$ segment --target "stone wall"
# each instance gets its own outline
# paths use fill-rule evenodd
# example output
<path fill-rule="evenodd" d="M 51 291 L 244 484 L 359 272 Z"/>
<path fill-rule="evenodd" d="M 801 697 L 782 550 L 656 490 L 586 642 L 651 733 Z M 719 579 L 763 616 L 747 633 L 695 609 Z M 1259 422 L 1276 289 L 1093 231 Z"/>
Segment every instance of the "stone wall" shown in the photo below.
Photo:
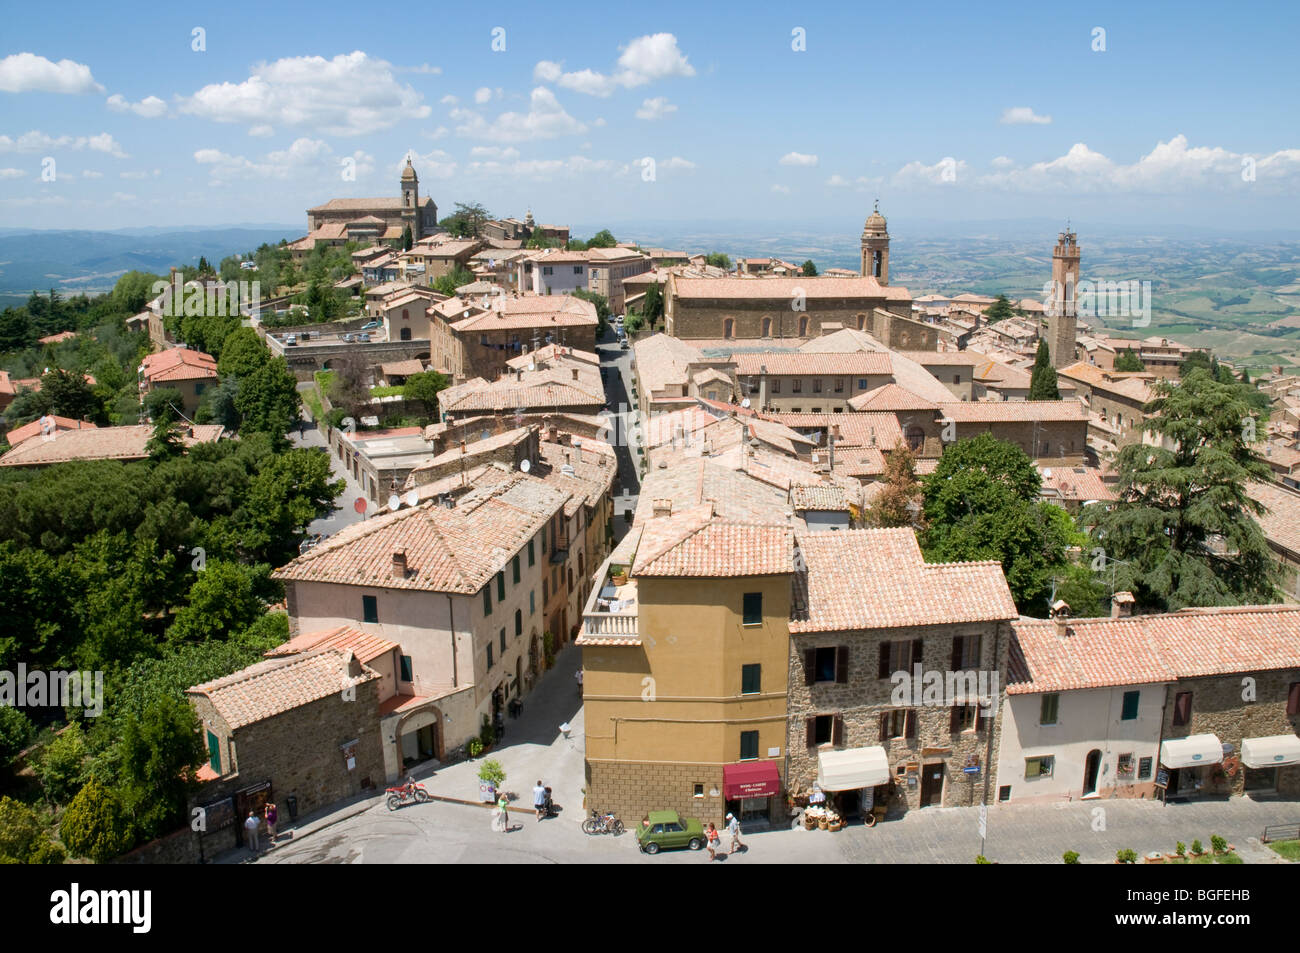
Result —
<path fill-rule="evenodd" d="M 1289 685 L 1300 680 L 1300 668 L 1293 669 L 1182 679 L 1168 688 L 1161 736 L 1163 741 L 1211 732 L 1223 743 L 1234 745 L 1233 756 L 1240 758 L 1242 739 L 1273 736 L 1300 731 L 1300 716 L 1287 716 L 1286 705 Z M 1244 770 L 1239 769 L 1233 777 L 1216 777 L 1221 773 L 1212 768 L 1205 771 L 1203 794 L 1224 794 L 1241 795 L 1244 791 Z M 1279 770 L 1279 794 L 1294 796 L 1300 795 L 1300 765 Z M 1176 727 L 1172 724 L 1178 692 L 1193 692 L 1190 723 Z M 1243 699 L 1245 678 L 1254 679 L 1255 702 L 1248 702 Z"/>
<path fill-rule="evenodd" d="M 684 764 L 595 761 L 587 759 L 587 810 L 613 811 L 630 831 L 635 831 L 641 820 L 651 811 L 674 810 L 683 818 L 697 818 L 706 827 L 711 821 L 722 829 L 726 811 L 723 790 L 723 769 L 721 764 Z M 704 797 L 694 797 L 695 784 L 704 784 Z M 709 792 L 715 789 L 719 791 L 718 797 L 710 797 Z"/>
<path fill-rule="evenodd" d="M 892 772 L 911 763 L 920 766 L 942 762 L 946 766 L 941 806 L 964 806 L 982 802 L 987 772 L 990 797 L 996 792 L 996 754 L 1000 743 L 1001 723 L 1000 712 L 1010 631 L 1005 623 L 974 624 L 791 635 L 789 691 L 788 781 L 791 791 L 806 795 L 817 776 L 819 751 L 832 749 L 830 743 L 814 749 L 807 746 L 806 718 L 821 715 L 839 715 L 844 723 L 841 749 L 884 746 Z M 951 668 L 953 636 L 981 634 L 980 669 L 997 675 L 995 717 L 975 728 L 953 734 L 950 730 L 951 708 L 939 706 L 908 705 L 916 711 L 916 737 L 893 738 L 882 745 L 880 738 L 880 714 L 896 709 L 891 698 L 895 686 L 892 680 L 877 678 L 881 642 L 923 640 L 922 669 L 945 673 Z M 847 646 L 849 671 L 847 683 L 827 682 L 805 685 L 804 650 L 834 646 Z M 895 786 L 899 807 L 918 808 L 921 801 L 921 783 L 919 771 L 915 787 L 906 783 L 906 772 Z M 963 774 L 968 763 L 982 766 L 979 776 Z M 991 729 L 993 760 L 989 761 Z"/>
<path fill-rule="evenodd" d="M 788 300 L 767 298 L 745 299 L 684 299 L 676 297 L 671 300 L 672 323 L 669 333 L 681 339 L 722 339 L 726 337 L 725 323 L 729 318 L 733 323 L 731 337 L 736 339 L 791 338 L 806 338 L 822 336 L 822 323 L 835 323 L 847 328 L 871 330 L 873 310 L 887 311 L 912 326 L 910 301 L 887 301 L 881 298 L 826 299 L 808 298 L 806 311 L 793 311 Z M 909 338 L 906 348 L 916 350 L 934 350 L 936 346 L 917 334 Z M 879 324 L 888 323 L 882 318 L 875 318 Z"/>
<path fill-rule="evenodd" d="M 115 859 L 112 863 L 125 864 L 196 864 L 213 856 L 215 843 L 206 844 L 204 852 L 200 850 L 199 835 L 186 827 L 145 844 Z M 234 845 L 233 833 L 227 841 L 223 841 L 219 850 Z M 209 840 L 214 842 L 218 839 L 213 837 Z"/>

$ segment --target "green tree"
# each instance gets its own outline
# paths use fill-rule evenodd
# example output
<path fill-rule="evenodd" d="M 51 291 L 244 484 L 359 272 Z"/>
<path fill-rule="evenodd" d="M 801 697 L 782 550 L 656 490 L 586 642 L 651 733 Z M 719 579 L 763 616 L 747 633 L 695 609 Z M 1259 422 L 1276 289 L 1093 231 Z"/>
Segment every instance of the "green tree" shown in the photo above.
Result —
<path fill-rule="evenodd" d="M 454 270 L 438 277 L 434 282 L 433 287 L 436 292 L 450 296 L 455 295 L 458 288 L 475 280 L 473 273 L 458 264 Z"/>
<path fill-rule="evenodd" d="M 197 786 L 196 770 L 207 759 L 199 734 L 200 723 L 186 700 L 164 696 L 151 702 L 137 719 L 125 720 L 121 726 L 122 734 L 117 746 L 121 767 L 119 782 L 122 798 L 140 833 L 147 840 L 165 833 L 185 818 L 188 797 Z"/>
<path fill-rule="evenodd" d="M 403 386 L 402 392 L 406 401 L 421 404 L 425 417 L 434 418 L 438 417 L 438 394 L 449 385 L 448 378 L 436 371 L 428 371 L 408 376 Z"/>
<path fill-rule="evenodd" d="M 73 722 L 46 746 L 39 756 L 35 769 L 47 799 L 50 803 L 67 804 L 80 788 L 85 779 L 86 765 L 89 753 L 84 733 L 79 722 Z"/>
<path fill-rule="evenodd" d="M 1116 589 L 1130 589 L 1141 607 L 1164 610 L 1187 607 L 1271 602 L 1276 598 L 1275 572 L 1266 539 L 1254 517 L 1263 512 L 1263 506 L 1248 496 L 1247 483 L 1271 480 L 1271 467 L 1250 448 L 1249 439 L 1263 429 L 1240 383 L 1223 384 L 1202 368 L 1191 371 L 1177 386 L 1167 381 L 1155 382 L 1156 398 L 1145 406 L 1145 429 L 1164 438 L 1162 447 L 1139 443 L 1123 448 L 1118 455 L 1117 501 L 1107 507 L 1096 504 L 1084 518 L 1094 525 L 1095 544 L 1102 549 Z"/>
<path fill-rule="evenodd" d="M 584 289 L 577 289 L 571 293 L 574 297 L 591 302 L 595 307 L 598 319 L 597 336 L 603 336 L 608 329 L 609 325 L 610 310 L 608 300 L 604 295 Z"/>
<path fill-rule="evenodd" d="M 26 746 L 32 735 L 33 730 L 30 720 L 22 711 L 11 705 L 0 706 L 0 780 L 5 780 L 14 759 Z"/>
<path fill-rule="evenodd" d="M 302 399 L 297 389 L 297 381 L 282 356 L 269 359 L 258 369 L 240 379 L 239 388 L 234 400 L 235 407 L 241 418 L 241 433 L 260 432 L 272 435 L 278 445 L 282 445 L 284 436 L 298 419 Z"/>
<path fill-rule="evenodd" d="M 1015 311 L 1009 299 L 1003 294 L 999 294 L 993 303 L 985 310 L 984 314 L 990 324 L 1008 318 L 1015 317 Z"/>
<path fill-rule="evenodd" d="M 613 234 L 607 229 L 603 229 L 595 234 L 587 241 L 588 248 L 612 248 L 617 246 L 617 240 Z"/>
<path fill-rule="evenodd" d="M 29 807 L 9 797 L 2 797 L 0 801 L 0 863 L 39 864 L 62 864 L 65 858 L 63 850 L 49 838 L 39 816 Z"/>
<path fill-rule="evenodd" d="M 906 443 L 901 443 L 886 456 L 885 472 L 882 479 L 883 489 L 875 498 L 870 508 L 869 519 L 871 525 L 877 527 L 899 527 L 912 526 L 919 522 L 920 486 L 915 475 L 915 456 Z"/>
<path fill-rule="evenodd" d="M 1067 539 L 1051 505 L 1037 501 L 1042 480 L 1032 461 L 1020 448 L 985 434 L 947 445 L 934 473 L 923 481 L 925 519 L 929 526 L 920 538 L 927 561 L 942 562 L 990 559 L 1000 561 L 1015 603 L 1023 614 L 1045 614 L 1053 574 L 1064 568 Z"/>
<path fill-rule="evenodd" d="M 1056 369 L 1052 366 L 1048 346 L 1045 339 L 1040 339 L 1031 378 L 1028 400 L 1034 401 L 1045 400 L 1061 400 L 1058 386 L 1058 378 Z"/>
<path fill-rule="evenodd" d="M 1114 363 L 1114 370 L 1118 372 L 1139 372 L 1146 369 L 1137 353 L 1131 349 L 1125 348 L 1116 355 Z"/>
<path fill-rule="evenodd" d="M 662 289 L 658 283 L 650 283 L 647 288 L 640 312 L 642 318 L 647 326 L 653 329 L 663 317 L 664 307 Z"/>
<path fill-rule="evenodd" d="M 719 252 L 711 252 L 706 255 L 706 264 L 715 267 L 730 271 L 732 266 L 731 260 L 727 254 Z"/>
<path fill-rule="evenodd" d="M 106 863 L 130 849 L 134 843 L 134 833 L 129 815 L 118 796 L 93 778 L 85 784 L 69 805 L 60 822 L 60 837 L 74 855 L 84 857 L 100 864 Z"/>
<path fill-rule="evenodd" d="M 256 571 L 251 567 L 223 560 L 208 560 L 188 593 L 188 604 L 179 610 L 167 632 L 168 638 L 173 641 L 197 642 L 228 637 L 244 630 L 265 612 L 265 607 L 257 595 Z"/>
<path fill-rule="evenodd" d="M 818 271 L 814 262 L 810 259 L 804 262 L 801 269 L 804 276 L 812 277 L 818 275 Z"/>
<path fill-rule="evenodd" d="M 146 303 L 154 297 L 153 290 L 155 283 L 167 280 L 159 275 L 138 271 L 128 271 L 118 279 L 111 294 L 112 303 L 121 314 L 133 315 L 142 311 Z"/>
<path fill-rule="evenodd" d="M 41 389 L 49 401 L 51 413 L 73 419 L 88 419 L 105 424 L 102 406 L 82 374 L 70 372 L 59 368 L 53 368 L 41 377 Z"/>
<path fill-rule="evenodd" d="M 1209 351 L 1193 351 L 1188 354 L 1179 369 L 1180 377 L 1185 377 L 1194 370 L 1201 369 L 1209 371 L 1212 377 L 1217 377 L 1218 361 Z"/>
<path fill-rule="evenodd" d="M 183 397 L 178 389 L 169 387 L 162 387 L 147 391 L 143 399 L 143 406 L 150 419 L 157 423 L 169 424 L 180 419 L 183 408 Z"/>

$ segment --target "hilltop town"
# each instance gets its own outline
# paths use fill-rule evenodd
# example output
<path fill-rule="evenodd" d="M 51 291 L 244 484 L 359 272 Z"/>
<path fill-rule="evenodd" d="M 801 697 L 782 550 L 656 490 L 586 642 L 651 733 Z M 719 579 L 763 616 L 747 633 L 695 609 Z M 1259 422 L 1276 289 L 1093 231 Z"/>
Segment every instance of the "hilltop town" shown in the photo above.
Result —
<path fill-rule="evenodd" d="M 737 817 L 747 832 L 803 830 L 793 856 L 814 860 L 832 841 L 807 832 L 886 822 L 940 807 L 996 812 L 1076 801 L 1258 802 L 1262 828 L 1300 791 L 1300 442 L 1300 378 L 1249 373 L 1165 336 L 1114 336 L 1097 315 L 1145 327 L 1140 283 L 1088 283 L 1085 234 L 1044 235 L 1052 259 L 1042 298 L 911 292 L 891 279 L 890 228 L 878 205 L 865 214 L 858 270 L 708 251 L 653 248 L 603 232 L 583 242 L 567 226 L 491 216 L 475 203 L 442 218 L 409 159 L 390 197 L 333 197 L 310 209 L 301 239 L 162 276 L 128 276 L 104 303 L 105 325 L 85 319 L 90 303 L 29 303 L 10 350 L 42 375 L 0 375 L 5 425 L 0 510 L 16 515 L 2 545 L 10 578 L 43 579 L 39 559 L 86 559 L 103 548 L 99 581 L 118 575 L 125 615 L 95 631 L 94 650 L 49 649 L 46 664 L 75 659 L 117 673 L 108 707 L 158 705 L 195 743 L 159 796 L 141 778 L 67 783 L 55 793 L 84 824 L 114 828 L 95 858 L 186 862 L 248 852 L 244 821 L 279 801 L 281 826 L 337 817 L 418 778 L 449 812 L 543 781 L 566 810 L 557 850 L 579 849 L 581 820 L 611 812 L 645 844 Z M 49 647 L 38 637 L 105 611 L 72 597 L 66 619 L 28 600 L 5 664 Z M 40 502 L 98 483 L 83 514 L 52 521 Z M 154 796 L 159 808 L 148 822 L 125 827 L 104 803 L 140 804 Z M 128 582 L 150 565 L 178 574 L 192 558 L 198 581 Z M 157 641 L 185 660 L 164 676 L 141 664 Z M 22 744 L 22 758 L 44 784 L 49 752 Z M 939 859 L 902 833 L 894 859 Z M 112 496 L 136 500 L 130 515 L 110 516 Z M 77 328 L 36 336 L 60 316 Z M 1053 858 L 1081 844 L 1048 842 Z"/>

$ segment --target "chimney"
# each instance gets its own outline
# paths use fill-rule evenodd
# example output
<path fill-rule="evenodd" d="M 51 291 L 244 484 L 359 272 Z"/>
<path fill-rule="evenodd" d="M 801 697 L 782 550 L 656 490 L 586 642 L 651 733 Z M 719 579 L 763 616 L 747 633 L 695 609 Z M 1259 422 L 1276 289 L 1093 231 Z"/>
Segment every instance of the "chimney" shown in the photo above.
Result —
<path fill-rule="evenodd" d="M 406 549 L 398 549 L 393 551 L 392 556 L 392 574 L 394 579 L 406 579 L 407 571 Z"/>
<path fill-rule="evenodd" d="M 671 516 L 672 511 L 672 503 L 671 499 L 655 499 L 652 505 L 652 514 L 655 518 Z"/>
<path fill-rule="evenodd" d="M 579 370 L 576 368 L 572 368 L 572 379 L 576 382 L 579 378 Z"/>
<path fill-rule="evenodd" d="M 1055 621 L 1056 633 L 1059 638 L 1065 638 L 1069 636 L 1068 626 L 1068 622 L 1070 615 L 1070 608 L 1066 602 L 1058 599 L 1051 607 L 1051 618 Z"/>
<path fill-rule="evenodd" d="M 1132 616 L 1133 607 L 1136 599 L 1130 591 L 1122 591 L 1114 594 L 1112 598 L 1111 618 L 1128 618 Z"/>

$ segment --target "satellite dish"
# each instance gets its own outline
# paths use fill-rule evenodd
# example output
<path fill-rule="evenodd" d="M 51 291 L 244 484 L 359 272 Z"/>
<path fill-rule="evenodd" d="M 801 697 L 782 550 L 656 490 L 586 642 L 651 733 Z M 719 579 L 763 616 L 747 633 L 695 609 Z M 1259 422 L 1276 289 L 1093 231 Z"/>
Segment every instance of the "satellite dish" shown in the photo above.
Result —
<path fill-rule="evenodd" d="M 531 464 L 529 460 L 525 459 L 519 463 L 519 468 L 523 473 L 527 474 L 531 468 Z"/>
<path fill-rule="evenodd" d="M 409 506 L 415 506 L 419 500 L 419 495 L 418 490 L 412 489 L 403 497 L 403 501 Z"/>
<path fill-rule="evenodd" d="M 536 364 L 532 362 L 528 365 L 528 370 L 531 371 L 535 371 L 536 369 Z"/>
<path fill-rule="evenodd" d="M 402 501 L 398 495 L 394 493 L 388 499 L 387 504 L 390 511 L 395 511 L 400 508 Z"/>
<path fill-rule="evenodd" d="M 746 398 L 741 401 L 742 408 L 750 409 L 751 403 L 750 399 Z"/>

